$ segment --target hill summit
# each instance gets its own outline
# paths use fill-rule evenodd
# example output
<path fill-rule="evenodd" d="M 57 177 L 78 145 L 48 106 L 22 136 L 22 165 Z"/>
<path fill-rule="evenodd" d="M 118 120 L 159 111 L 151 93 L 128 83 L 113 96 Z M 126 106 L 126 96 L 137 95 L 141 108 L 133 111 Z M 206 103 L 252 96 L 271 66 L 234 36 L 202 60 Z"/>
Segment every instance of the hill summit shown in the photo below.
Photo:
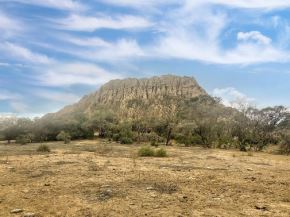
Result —
<path fill-rule="evenodd" d="M 138 101 L 153 111 L 162 109 L 160 104 L 163 104 L 165 99 L 172 98 L 184 100 L 202 96 L 209 96 L 206 92 L 197 82 L 193 77 L 185 77 L 170 75 L 164 75 L 159 77 L 143 78 L 140 79 L 132 78 L 112 80 L 100 87 L 100 89 L 94 93 L 83 97 L 78 103 L 66 107 L 58 112 L 53 114 L 48 114 L 49 118 L 56 117 L 72 116 L 77 113 L 82 113 L 90 117 L 94 112 L 100 106 L 109 108 L 120 114 L 128 109 L 128 104 L 133 101 Z"/>

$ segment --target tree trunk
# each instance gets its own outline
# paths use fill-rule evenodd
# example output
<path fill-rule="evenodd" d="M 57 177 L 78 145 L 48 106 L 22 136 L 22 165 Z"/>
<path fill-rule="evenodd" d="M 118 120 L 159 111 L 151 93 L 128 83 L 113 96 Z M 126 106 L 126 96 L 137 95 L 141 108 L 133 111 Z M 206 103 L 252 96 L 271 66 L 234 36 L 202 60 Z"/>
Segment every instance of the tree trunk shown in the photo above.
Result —
<path fill-rule="evenodd" d="M 167 134 L 166 145 L 167 146 L 168 146 L 171 138 L 172 128 L 170 127 Z"/>

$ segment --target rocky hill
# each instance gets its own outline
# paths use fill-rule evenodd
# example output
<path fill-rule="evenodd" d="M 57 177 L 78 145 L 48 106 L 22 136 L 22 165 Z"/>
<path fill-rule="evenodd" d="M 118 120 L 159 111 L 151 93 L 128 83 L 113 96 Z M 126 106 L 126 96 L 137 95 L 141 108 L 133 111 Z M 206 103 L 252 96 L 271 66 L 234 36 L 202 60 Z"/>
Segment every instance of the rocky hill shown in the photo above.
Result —
<path fill-rule="evenodd" d="M 184 77 L 169 75 L 164 75 L 164 76 L 140 79 L 132 78 L 121 80 L 120 79 L 111 81 L 102 86 L 98 91 L 82 98 L 78 103 L 68 106 L 56 113 L 45 116 L 45 118 L 61 118 L 71 116 L 76 113 L 82 113 L 89 116 L 100 106 L 106 107 L 114 110 L 117 112 L 126 112 L 128 109 L 128 102 L 134 100 L 138 100 L 152 111 L 156 112 L 161 109 L 159 103 L 163 103 L 166 98 L 171 97 L 182 99 L 189 99 L 201 96 L 209 96 L 202 87 L 201 88 L 194 78 L 190 77 Z"/>

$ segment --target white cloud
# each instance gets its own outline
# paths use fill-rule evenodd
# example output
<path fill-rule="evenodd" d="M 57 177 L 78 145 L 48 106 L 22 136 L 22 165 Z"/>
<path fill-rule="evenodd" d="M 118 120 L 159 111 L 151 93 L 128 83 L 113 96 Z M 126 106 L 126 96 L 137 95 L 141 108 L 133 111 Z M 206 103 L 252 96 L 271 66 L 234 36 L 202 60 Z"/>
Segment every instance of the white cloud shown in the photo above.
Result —
<path fill-rule="evenodd" d="M 11 65 L 9 63 L 1 62 L 0 63 L 0 67 L 7 67 Z"/>
<path fill-rule="evenodd" d="M 228 87 L 226 88 L 220 88 L 222 89 L 217 88 L 213 90 L 213 96 L 218 97 L 222 99 L 222 103 L 226 106 L 231 107 L 238 109 L 240 109 L 242 105 L 246 107 L 251 106 L 255 103 L 255 99 L 247 96 L 247 95 L 243 93 L 232 87 Z"/>
<path fill-rule="evenodd" d="M 116 74 L 111 73 L 107 71 L 102 68 L 92 64 L 82 63 L 69 63 L 67 64 L 59 64 L 52 66 L 48 69 L 43 72 L 37 74 L 36 78 L 40 83 L 41 85 L 54 86 L 69 86 L 78 84 L 89 85 L 99 85 L 113 79 L 120 78 L 120 76 Z"/>
<path fill-rule="evenodd" d="M 56 20 L 57 27 L 63 29 L 77 31 L 85 31 L 92 32 L 98 29 L 106 28 L 109 29 L 128 29 L 135 30 L 147 28 L 153 25 L 151 22 L 146 19 L 142 17 L 129 15 L 114 16 L 114 17 L 102 15 L 103 16 L 87 16 L 79 15 L 73 14 L 75 15 L 72 15 L 67 18 L 60 20 Z"/>
<path fill-rule="evenodd" d="M 232 1 L 224 0 L 206 0 L 204 1 L 209 3 L 216 4 L 220 4 L 228 6 L 241 8 L 256 9 L 270 9 L 285 8 L 289 8 L 290 6 L 290 0 L 266 0 L 268 1 L 262 0 L 230 0 Z M 198 1 L 202 1 L 204 0 L 200 0 Z M 186 0 L 189 1 L 191 0 Z"/>
<path fill-rule="evenodd" d="M 10 104 L 11 107 L 14 112 L 18 113 L 22 113 L 28 111 L 29 107 L 28 105 L 23 102 L 19 101 L 11 101 Z"/>
<path fill-rule="evenodd" d="M 0 89 L 0 101 L 3 100 L 17 100 L 21 98 L 21 95 L 8 91 L 4 89 Z"/>
<path fill-rule="evenodd" d="M 223 32 L 229 24 L 230 21 L 225 12 L 217 12 L 206 6 L 200 4 L 193 9 L 186 7 L 177 10 L 166 18 L 162 24 L 162 32 L 156 40 L 156 43 L 147 48 L 146 52 L 156 57 L 163 58 L 176 58 L 201 61 L 203 62 L 219 64 L 250 64 L 270 62 L 285 62 L 290 60 L 290 54 L 285 50 L 271 43 L 271 39 L 263 35 L 257 31 L 242 33 L 241 31 L 238 35 L 238 43 L 234 46 L 225 48 L 221 41 L 223 37 Z"/>
<path fill-rule="evenodd" d="M 124 7 L 129 7 L 148 10 L 148 8 L 151 8 L 156 7 L 162 5 L 168 5 L 175 4 L 179 4 L 185 2 L 182 0 L 143 0 L 105 0 L 96 0 L 97 2 L 101 2 L 107 4 Z"/>
<path fill-rule="evenodd" d="M 76 11 L 78 11 L 86 9 L 86 6 L 85 6 L 79 2 L 81 1 L 69 0 L 0 0 L 0 2 L 13 2 L 25 4 L 34 5 L 38 6 L 51 8 L 58 9 Z"/>
<path fill-rule="evenodd" d="M 187 7 L 191 6 L 195 7 L 196 5 L 207 4 L 212 4 L 223 5 L 231 7 L 241 8 L 256 9 L 267 9 L 265 10 L 271 9 L 286 8 L 290 7 L 290 0 L 266 0 L 268 1 L 262 0 L 166 0 L 157 0 L 159 1 L 153 0 L 137 0 L 139 1 L 133 0 L 97 0 L 95 1 L 100 1 L 104 3 L 113 5 L 120 6 L 140 8 L 145 10 L 149 7 L 157 7 L 163 5 L 177 4 L 178 5 L 187 5 Z"/>
<path fill-rule="evenodd" d="M 112 43 L 107 46 L 102 47 L 94 50 L 90 50 L 82 52 L 79 53 L 80 56 L 88 58 L 92 60 L 104 61 L 106 62 L 122 60 L 126 59 L 128 60 L 132 60 L 136 58 L 144 57 L 147 55 L 144 51 L 135 40 L 121 39 L 115 43 Z"/>
<path fill-rule="evenodd" d="M 95 47 L 110 47 L 111 45 L 110 43 L 100 38 L 96 37 L 86 38 L 82 38 L 67 36 L 65 36 L 64 39 L 69 42 L 76 45 L 80 46 Z"/>
<path fill-rule="evenodd" d="M 263 44 L 267 45 L 271 43 L 273 41 L 270 38 L 262 34 L 260 33 L 262 32 L 256 31 L 252 31 L 248 32 L 239 32 L 237 35 L 237 39 L 243 41 L 252 41 L 250 40 L 257 42 L 261 44 Z"/>
<path fill-rule="evenodd" d="M 4 13 L 5 12 L 0 11 L 0 32 L 1 30 L 0 38 L 8 38 L 15 35 L 18 32 L 23 31 L 23 26 L 25 25 L 21 24 L 13 18 Z"/>
<path fill-rule="evenodd" d="M 55 91 L 45 90 L 39 89 L 37 90 L 33 90 L 33 92 L 32 94 L 38 97 L 42 97 L 41 98 L 56 102 L 61 102 L 67 104 L 73 103 L 77 102 L 80 98 L 80 96 L 78 96 L 72 93 L 63 92 Z"/>
<path fill-rule="evenodd" d="M 89 38 L 87 37 L 78 37 L 62 36 L 61 38 L 65 44 L 68 42 L 73 45 L 78 47 L 64 46 L 61 48 L 53 45 L 41 44 L 42 47 L 59 52 L 68 54 L 72 56 L 86 60 L 102 62 L 107 62 L 112 63 L 112 61 L 131 61 L 137 58 L 143 58 L 148 56 L 146 55 L 153 55 L 146 52 L 144 47 L 141 46 L 136 40 L 123 38 L 113 42 L 104 40 L 100 38 L 96 37 Z"/>
<path fill-rule="evenodd" d="M 53 62 L 55 62 L 54 61 L 45 55 L 37 53 L 35 53 L 28 49 L 19 45 L 17 45 L 13 43 L 7 42 L 3 42 L 5 43 L 0 44 L 0 51 L 4 52 L 4 55 L 8 55 L 10 57 L 14 57 L 16 58 L 20 61 L 27 61 L 32 63 L 41 64 L 49 64 Z"/>

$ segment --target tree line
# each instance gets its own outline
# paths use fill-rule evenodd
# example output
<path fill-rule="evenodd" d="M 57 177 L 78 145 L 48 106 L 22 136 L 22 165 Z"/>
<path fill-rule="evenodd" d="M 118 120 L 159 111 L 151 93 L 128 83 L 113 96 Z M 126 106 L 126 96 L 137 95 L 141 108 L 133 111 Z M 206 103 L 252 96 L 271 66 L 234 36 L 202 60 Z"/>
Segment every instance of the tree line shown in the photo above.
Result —
<path fill-rule="evenodd" d="M 95 137 L 105 138 L 125 144 L 149 142 L 153 145 L 157 145 L 162 143 L 170 146 L 173 142 L 187 146 L 199 145 L 208 148 L 236 148 L 242 151 L 260 151 L 271 144 L 279 146 L 282 152 L 288 154 L 290 153 L 290 115 L 286 107 L 280 106 L 259 109 L 247 106 L 241 106 L 239 110 L 223 107 L 218 99 L 206 96 L 203 96 L 185 100 L 173 97 L 165 97 L 159 104 L 160 110 L 158 115 L 148 112 L 153 105 L 137 99 L 129 100 L 126 106 L 126 115 L 109 107 L 98 106 L 89 116 L 82 113 L 74 114 L 68 118 L 60 119 L 47 119 L 43 118 L 34 120 L 23 118 L 15 120 L 7 121 L 0 126 L 0 136 L 9 143 L 12 141 L 22 144 L 34 142 L 40 142 L 61 140 L 68 144 L 70 140 L 83 139 L 91 139 Z"/>

